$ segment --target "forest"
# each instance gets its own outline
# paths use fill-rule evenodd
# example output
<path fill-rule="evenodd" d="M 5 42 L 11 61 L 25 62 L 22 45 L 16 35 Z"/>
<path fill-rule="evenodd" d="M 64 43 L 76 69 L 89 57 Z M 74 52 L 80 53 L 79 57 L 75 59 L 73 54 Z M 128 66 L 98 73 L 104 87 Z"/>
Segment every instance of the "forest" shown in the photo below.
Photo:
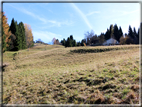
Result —
<path fill-rule="evenodd" d="M 32 30 L 30 26 L 30 25 L 25 23 L 25 25 L 23 22 L 17 23 L 17 21 L 13 18 L 11 22 L 10 27 L 7 21 L 7 18 L 5 14 L 4 13 L 4 12 L 1 13 L 2 17 L 2 52 L 9 51 L 17 51 L 19 50 L 28 48 L 33 46 L 34 45 L 33 38 Z"/>

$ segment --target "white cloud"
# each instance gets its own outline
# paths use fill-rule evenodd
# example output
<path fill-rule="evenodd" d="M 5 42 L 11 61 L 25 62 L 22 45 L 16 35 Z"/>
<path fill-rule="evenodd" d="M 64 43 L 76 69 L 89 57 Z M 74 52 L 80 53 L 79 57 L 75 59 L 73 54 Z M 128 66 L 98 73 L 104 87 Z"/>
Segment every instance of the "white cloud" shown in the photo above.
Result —
<path fill-rule="evenodd" d="M 61 27 L 63 25 L 72 26 L 74 22 L 72 21 L 65 20 L 63 21 L 58 22 L 58 21 L 49 20 L 50 24 L 51 23 L 53 24 L 49 26 L 52 27 Z"/>
<path fill-rule="evenodd" d="M 53 33 L 52 32 L 44 31 L 33 31 L 34 40 L 40 39 L 45 42 L 47 42 L 45 43 L 51 42 L 54 37 L 58 39 L 62 39 L 62 35 Z"/>
<path fill-rule="evenodd" d="M 73 8 L 78 12 L 85 22 L 90 29 L 94 29 L 93 28 L 88 20 L 84 14 L 74 3 L 70 3 Z"/>
<path fill-rule="evenodd" d="M 89 16 L 92 15 L 96 13 L 101 13 L 98 11 L 94 11 L 89 13 L 85 16 Z"/>

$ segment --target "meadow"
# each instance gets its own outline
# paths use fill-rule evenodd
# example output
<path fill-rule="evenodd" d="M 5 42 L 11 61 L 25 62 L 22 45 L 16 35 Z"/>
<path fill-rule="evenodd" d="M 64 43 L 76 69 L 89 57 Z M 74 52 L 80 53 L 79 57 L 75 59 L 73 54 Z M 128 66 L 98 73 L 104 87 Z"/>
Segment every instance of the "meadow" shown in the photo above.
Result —
<path fill-rule="evenodd" d="M 83 47 L 72 47 L 66 48 L 60 45 L 46 45 L 38 44 L 32 48 L 13 52 L 7 51 L 3 54 L 3 65 L 6 65 L 3 69 L 3 103 L 6 104 L 139 104 L 139 76 L 140 78 L 139 67 L 140 51 L 139 45 L 128 45 L 106 46 L 98 46 L 94 47 L 89 46 Z"/>

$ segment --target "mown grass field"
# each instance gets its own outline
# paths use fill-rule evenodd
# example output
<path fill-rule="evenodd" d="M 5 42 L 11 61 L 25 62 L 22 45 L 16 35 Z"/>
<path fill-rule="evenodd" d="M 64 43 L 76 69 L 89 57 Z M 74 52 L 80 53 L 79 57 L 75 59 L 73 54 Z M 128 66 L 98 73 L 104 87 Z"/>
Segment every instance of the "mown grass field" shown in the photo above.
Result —
<path fill-rule="evenodd" d="M 8 51 L 3 54 L 3 62 L 6 66 L 3 72 L 3 103 L 6 104 L 139 104 L 139 68 L 139 57 L 140 59 L 139 50 L 139 45 L 109 46 L 85 47 L 80 47 L 64 48 L 63 46 L 55 45 L 39 45 L 30 49 L 22 50 L 15 52 L 8 52 Z"/>

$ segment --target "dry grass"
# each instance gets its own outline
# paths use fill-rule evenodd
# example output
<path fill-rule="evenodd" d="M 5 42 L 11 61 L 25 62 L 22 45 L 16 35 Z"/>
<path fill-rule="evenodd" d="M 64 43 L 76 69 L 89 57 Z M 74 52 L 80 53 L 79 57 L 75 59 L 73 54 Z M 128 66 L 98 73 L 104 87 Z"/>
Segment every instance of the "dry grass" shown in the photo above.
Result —
<path fill-rule="evenodd" d="M 133 104 L 139 104 L 139 50 L 138 45 L 128 45 L 123 47 L 129 47 L 129 49 L 111 50 L 112 51 L 93 53 L 86 53 L 84 54 L 71 52 L 71 50 L 80 49 L 99 49 L 106 48 L 105 46 L 97 47 L 80 47 L 64 48 L 63 46 L 53 45 L 54 46 L 48 45 L 39 45 L 41 46 L 36 46 L 28 50 L 21 50 L 17 52 L 4 52 L 3 59 L 4 63 L 10 64 L 4 68 L 3 77 L 3 103 L 8 104 L 69 104 L 73 103 L 76 104 L 128 104 L 126 103 Z M 121 46 L 112 46 L 107 48 L 117 47 Z"/>

